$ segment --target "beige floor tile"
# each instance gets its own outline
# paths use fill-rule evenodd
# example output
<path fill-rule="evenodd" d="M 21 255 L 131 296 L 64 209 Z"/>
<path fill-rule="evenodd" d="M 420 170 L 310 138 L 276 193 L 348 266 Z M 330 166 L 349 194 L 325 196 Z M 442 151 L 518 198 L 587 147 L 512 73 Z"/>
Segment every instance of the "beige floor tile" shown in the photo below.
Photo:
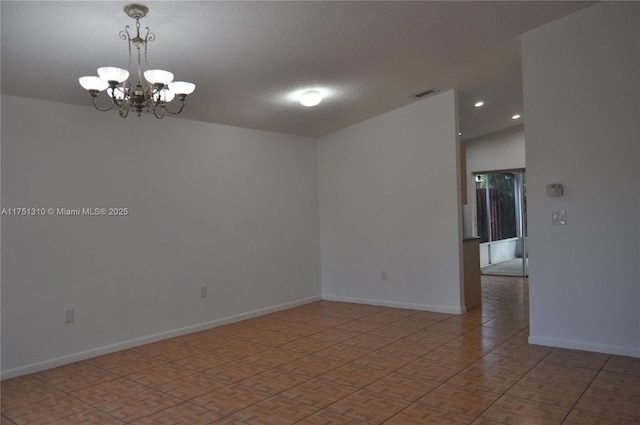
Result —
<path fill-rule="evenodd" d="M 36 402 L 42 399 L 47 399 L 60 397 L 65 395 L 64 392 L 48 384 L 36 379 L 31 376 L 24 376 L 13 379 L 2 381 L 1 386 L 1 411 L 14 408 Z"/>
<path fill-rule="evenodd" d="M 336 326 L 336 328 L 351 331 L 362 333 L 370 332 L 376 329 L 380 328 L 384 326 L 383 324 L 375 323 L 359 320 L 353 320 Z"/>
<path fill-rule="evenodd" d="M 304 356 L 317 353 L 323 350 L 335 345 L 335 343 L 330 341 L 324 341 L 319 339 L 315 339 L 311 337 L 303 337 L 305 338 L 298 339 L 283 345 L 277 348 L 290 352 L 293 356 Z"/>
<path fill-rule="evenodd" d="M 409 327 L 396 326 L 397 321 L 391 324 L 382 326 L 374 329 L 368 332 L 368 334 L 380 336 L 394 339 L 398 340 L 406 337 L 418 331 L 417 330 Z"/>
<path fill-rule="evenodd" d="M 467 425 L 471 423 L 474 418 L 425 404 L 418 403 L 414 403 L 394 416 L 383 424 L 388 425 L 424 425 L 428 424 L 447 425 Z"/>
<path fill-rule="evenodd" d="M 442 342 L 438 343 L 409 341 L 407 337 L 405 339 L 395 342 L 380 349 L 380 351 L 391 353 L 395 355 L 417 359 L 439 347 L 444 343 Z"/>
<path fill-rule="evenodd" d="M 262 330 L 260 334 L 250 339 L 251 342 L 262 344 L 272 347 L 278 347 L 301 338 L 301 336 L 293 334 L 289 334 L 284 332 L 272 331 L 266 331 Z"/>
<path fill-rule="evenodd" d="M 132 425 L 208 425 L 224 417 L 217 413 L 202 407 L 189 403 L 183 403 L 178 405 L 171 407 L 133 422 Z"/>
<path fill-rule="evenodd" d="M 234 419 L 230 417 L 226 417 L 224 418 L 212 423 L 212 425 L 246 425 L 246 422 L 242 422 L 238 420 Z"/>
<path fill-rule="evenodd" d="M 319 379 L 311 379 L 287 390 L 279 394 L 280 397 L 291 399 L 301 403 L 309 405 L 318 408 L 323 408 L 357 391 L 355 388 Z"/>
<path fill-rule="evenodd" d="M 481 418 L 509 425 L 518 425 L 522 424 L 533 425 L 560 425 L 568 413 L 570 409 L 556 406 L 550 404 L 510 397 L 503 396 L 486 410 L 481 416 Z"/>
<path fill-rule="evenodd" d="M 114 380 L 78 390 L 72 391 L 69 394 L 84 402 L 93 406 L 98 406 L 137 394 L 148 390 L 148 387 L 131 380 L 123 378 Z"/>
<path fill-rule="evenodd" d="M 563 423 L 563 425 L 638 425 L 637 421 L 628 419 L 623 417 L 618 417 L 613 414 L 608 414 L 604 415 L 575 409 L 574 408 Z"/>
<path fill-rule="evenodd" d="M 95 409 L 76 414 L 51 422 L 46 423 L 49 425 L 125 425 L 126 423 L 112 416 L 98 410 Z"/>
<path fill-rule="evenodd" d="M 534 366 L 528 373 L 523 376 L 523 381 L 539 383 L 539 382 L 554 383 L 579 387 L 583 389 L 589 385 L 597 375 L 598 371 L 593 369 L 586 368 L 553 363 L 542 361 Z"/>
<path fill-rule="evenodd" d="M 328 372 L 344 365 L 344 363 L 337 361 L 315 356 L 312 355 L 301 358 L 285 364 L 279 367 L 278 369 L 295 373 L 311 378 L 311 377 L 315 377 Z"/>
<path fill-rule="evenodd" d="M 143 417 L 150 415 L 181 403 L 181 400 L 167 394 L 154 390 L 148 390 L 141 393 L 137 393 L 131 396 L 107 403 L 100 407 L 101 410 L 113 416 L 126 422 L 132 422 Z"/>
<path fill-rule="evenodd" d="M 457 364 L 434 361 L 423 358 L 421 358 L 397 370 L 397 372 L 403 374 L 419 378 L 427 379 L 439 382 L 444 382 L 464 369 L 464 366 L 457 365 Z"/>
<path fill-rule="evenodd" d="M 286 390 L 308 380 L 310 377 L 279 369 L 274 369 L 255 375 L 239 382 L 241 384 L 260 391 L 274 395 Z"/>
<path fill-rule="evenodd" d="M 102 356 L 88 360 L 86 363 L 123 377 L 135 373 L 154 367 L 158 367 L 166 365 L 168 363 L 149 356 L 141 354 L 130 350 L 124 351 Z"/>
<path fill-rule="evenodd" d="M 2 414 L 19 425 L 37 425 L 44 424 L 90 410 L 91 406 L 76 399 L 76 398 L 66 395 L 56 397 L 40 399 L 31 403 L 7 409 L 2 408 Z"/>
<path fill-rule="evenodd" d="M 505 393 L 507 396 L 547 403 L 562 407 L 571 408 L 578 400 L 582 395 L 586 386 L 577 386 L 541 381 L 519 381 Z"/>
<path fill-rule="evenodd" d="M 410 403 L 397 398 L 385 396 L 381 394 L 365 390 L 361 390 L 352 394 L 333 404 L 327 407 L 327 410 L 358 420 L 374 424 L 379 424 L 391 417 L 401 410 L 408 406 Z"/>
<path fill-rule="evenodd" d="M 640 423 L 640 396 L 631 394 L 615 393 L 593 388 L 588 388 L 575 407 L 576 409 L 602 415 L 608 415 L 621 418 Z"/>
<path fill-rule="evenodd" d="M 213 376 L 204 374 L 195 374 L 160 385 L 156 387 L 159 390 L 168 394 L 186 401 L 223 387 L 228 386 L 229 382 Z"/>
<path fill-rule="evenodd" d="M 309 337 L 313 338 L 336 343 L 343 343 L 357 337 L 363 335 L 359 332 L 342 329 L 334 328 L 328 328 Z"/>
<path fill-rule="evenodd" d="M 209 352 L 203 351 L 182 359 L 172 362 L 173 365 L 198 372 L 202 372 L 219 365 L 235 361 L 234 358 L 214 354 Z"/>
<path fill-rule="evenodd" d="M 236 359 L 243 359 L 261 352 L 273 349 L 273 348 L 266 345 L 247 341 L 237 340 L 232 341 L 210 351 L 213 352 L 212 353 Z"/>
<path fill-rule="evenodd" d="M 379 370 L 373 370 L 357 366 L 358 365 L 347 364 L 319 376 L 319 379 L 321 379 L 356 388 L 361 388 L 381 378 L 387 374 L 386 372 Z"/>
<path fill-rule="evenodd" d="M 272 396 L 268 394 L 242 385 L 234 384 L 210 392 L 191 400 L 191 403 L 199 405 L 224 415 L 229 415 L 239 410 L 243 409 Z"/>
<path fill-rule="evenodd" d="M 119 376 L 115 374 L 99 368 L 91 366 L 85 363 L 77 363 L 32 375 L 36 378 L 63 391 L 67 392 L 92 386 L 103 382 L 117 379 Z"/>
<path fill-rule="evenodd" d="M 398 373 L 392 373 L 367 386 L 363 389 L 370 391 L 379 393 L 386 396 L 399 398 L 406 401 L 413 402 L 422 397 L 440 385 L 440 383 L 426 379 L 418 378 Z"/>
<path fill-rule="evenodd" d="M 623 356 L 616 356 L 614 355 L 609 358 L 607 362 L 603 368 L 603 370 L 610 372 L 626 374 L 627 375 L 640 376 L 640 358 L 635 358 Z"/>
<path fill-rule="evenodd" d="M 470 424 L 472 425 L 505 425 L 500 423 L 481 418 L 479 418 L 477 419 Z"/>
<path fill-rule="evenodd" d="M 467 388 L 471 388 L 483 391 L 502 393 L 506 391 L 519 380 L 519 376 L 509 375 L 505 373 L 467 368 L 450 379 L 447 383 L 456 385 Z"/>
<path fill-rule="evenodd" d="M 267 350 L 256 353 L 243 358 L 243 361 L 250 362 L 271 368 L 274 368 L 293 361 L 303 356 L 278 348 L 272 348 Z"/>
<path fill-rule="evenodd" d="M 355 419 L 342 415 L 328 411 L 324 410 L 315 413 L 307 417 L 296 423 L 296 425 L 368 425 L 368 422 L 359 421 Z"/>
<path fill-rule="evenodd" d="M 324 327 L 306 324 L 294 324 L 289 321 L 289 326 L 286 328 L 280 330 L 279 332 L 296 336 L 300 338 L 310 336 L 318 333 L 324 330 Z"/>
<path fill-rule="evenodd" d="M 238 360 L 232 362 L 221 364 L 205 371 L 204 373 L 230 382 L 236 382 L 258 374 L 262 373 L 271 369 L 270 367 L 265 366 L 252 362 L 242 360 Z"/>
<path fill-rule="evenodd" d="M 358 366 L 390 372 L 394 371 L 407 365 L 415 360 L 413 357 L 399 355 L 394 353 L 386 352 L 378 350 L 352 361 L 351 363 Z"/>
<path fill-rule="evenodd" d="M 274 397 L 262 401 L 239 411 L 233 414 L 233 417 L 251 425 L 288 425 L 293 424 L 304 418 L 310 416 L 319 409 L 291 400 L 278 397 Z"/>
<path fill-rule="evenodd" d="M 452 363 L 463 366 L 467 366 L 484 357 L 482 351 L 469 350 L 468 348 L 464 348 L 446 345 L 438 348 L 428 353 L 421 358 L 438 362 L 443 362 Z"/>
<path fill-rule="evenodd" d="M 597 376 L 591 384 L 591 388 L 616 393 L 630 394 L 633 395 L 640 396 L 640 376 L 602 371 Z"/>
<path fill-rule="evenodd" d="M 525 341 L 518 341 L 511 340 L 504 342 L 492 350 L 491 353 L 507 357 L 512 357 L 536 360 L 541 360 L 551 352 L 553 348 L 541 346 L 532 345 Z"/>
<path fill-rule="evenodd" d="M 127 376 L 127 378 L 138 383 L 151 387 L 155 387 L 178 379 L 193 375 L 195 371 L 169 364 L 158 367 L 150 368 Z"/>
<path fill-rule="evenodd" d="M 474 417 L 479 415 L 500 397 L 500 393 L 494 393 L 473 389 L 465 388 L 453 385 L 443 384 L 416 401 L 419 402 L 450 411 Z"/>
<path fill-rule="evenodd" d="M 596 369 L 600 369 L 604 366 L 608 359 L 609 355 L 598 353 L 556 348 L 543 359 L 547 362 L 558 363 L 573 366 Z"/>
<path fill-rule="evenodd" d="M 490 353 L 468 366 L 471 369 L 496 372 L 517 376 L 522 376 L 531 370 L 538 361 L 502 356 Z"/>

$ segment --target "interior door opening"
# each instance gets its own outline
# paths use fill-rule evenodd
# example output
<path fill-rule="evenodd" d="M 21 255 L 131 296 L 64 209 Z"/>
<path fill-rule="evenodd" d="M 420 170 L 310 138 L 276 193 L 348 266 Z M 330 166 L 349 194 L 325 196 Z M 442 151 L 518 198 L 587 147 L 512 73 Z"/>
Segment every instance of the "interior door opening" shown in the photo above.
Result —
<path fill-rule="evenodd" d="M 475 173 L 476 195 L 476 218 L 475 222 L 477 234 L 480 238 L 480 261 L 482 274 L 492 275 L 527 276 L 527 236 L 526 213 L 526 180 L 525 169 L 508 171 Z"/>

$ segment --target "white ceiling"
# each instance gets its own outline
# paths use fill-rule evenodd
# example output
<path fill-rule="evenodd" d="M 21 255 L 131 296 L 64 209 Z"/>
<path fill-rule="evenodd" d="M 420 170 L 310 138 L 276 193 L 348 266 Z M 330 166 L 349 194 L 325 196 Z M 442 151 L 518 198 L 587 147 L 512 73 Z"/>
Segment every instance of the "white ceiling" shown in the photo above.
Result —
<path fill-rule="evenodd" d="M 156 40 L 149 44 L 149 67 L 171 70 L 177 78 L 197 84 L 181 118 L 309 136 L 319 136 L 416 101 L 415 94 L 434 88 L 442 91 L 456 87 L 459 92 L 460 129 L 464 140 L 523 123 L 511 120 L 512 114 L 522 112 L 522 88 L 519 34 L 587 6 L 590 2 L 458 2 L 306 1 L 274 2 L 146 1 L 151 11 L 140 23 L 156 34 Z M 1 93 L 89 106 L 91 97 L 77 84 L 80 76 L 95 75 L 97 66 L 127 66 L 127 43 L 117 36 L 126 24 L 135 27 L 135 21 L 124 14 L 123 7 L 130 2 L 1 1 Z M 321 87 L 331 93 L 318 107 L 306 108 L 290 100 L 289 93 L 307 87 Z M 477 98 L 487 103 L 482 109 L 472 107 Z M 126 119 L 156 119 L 132 115 Z"/>

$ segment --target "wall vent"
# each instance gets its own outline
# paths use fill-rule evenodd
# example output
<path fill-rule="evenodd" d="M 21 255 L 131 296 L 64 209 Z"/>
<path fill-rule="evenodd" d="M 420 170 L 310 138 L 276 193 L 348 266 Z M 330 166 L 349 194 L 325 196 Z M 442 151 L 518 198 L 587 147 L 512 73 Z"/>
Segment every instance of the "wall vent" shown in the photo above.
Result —
<path fill-rule="evenodd" d="M 429 89 L 427 90 L 422 92 L 414 95 L 416 98 L 421 98 L 425 96 L 430 95 L 437 92 L 439 90 L 435 89 Z"/>

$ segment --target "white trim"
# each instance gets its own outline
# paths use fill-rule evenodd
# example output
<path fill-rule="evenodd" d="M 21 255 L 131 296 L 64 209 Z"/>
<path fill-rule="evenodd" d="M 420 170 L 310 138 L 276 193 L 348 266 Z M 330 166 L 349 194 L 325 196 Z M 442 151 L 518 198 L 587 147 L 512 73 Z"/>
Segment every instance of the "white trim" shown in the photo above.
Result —
<path fill-rule="evenodd" d="M 467 312 L 466 307 L 463 306 L 459 307 L 433 305 L 429 305 L 409 303 L 385 300 L 350 297 L 328 295 L 324 294 L 322 298 L 325 300 L 369 305 L 382 306 L 396 308 L 409 309 L 441 313 L 461 315 Z"/>
<path fill-rule="evenodd" d="M 117 343 L 59 357 L 6 370 L 0 371 L 0 379 L 7 379 L 48 369 L 118 351 L 179 336 L 224 325 L 259 316 L 279 311 L 322 300 L 320 295 L 251 311 L 185 327 L 154 334 Z"/>
<path fill-rule="evenodd" d="M 554 338 L 529 336 L 528 341 L 531 344 L 551 347 L 572 349 L 617 355 L 636 357 L 640 358 L 640 347 L 630 347 L 595 343 L 589 342 L 569 340 Z"/>

